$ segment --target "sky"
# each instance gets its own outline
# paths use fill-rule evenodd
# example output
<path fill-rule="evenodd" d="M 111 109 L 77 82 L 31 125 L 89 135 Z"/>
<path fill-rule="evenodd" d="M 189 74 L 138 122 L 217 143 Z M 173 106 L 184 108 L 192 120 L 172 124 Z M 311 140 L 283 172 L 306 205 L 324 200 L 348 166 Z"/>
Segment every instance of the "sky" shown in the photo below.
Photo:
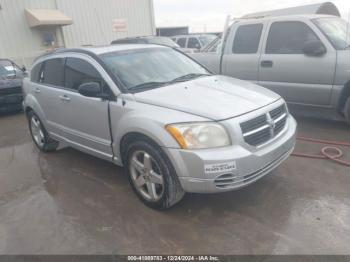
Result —
<path fill-rule="evenodd" d="M 154 0 L 156 23 L 157 27 L 174 26 L 190 26 L 190 32 L 213 32 L 222 31 L 227 15 L 231 15 L 238 18 L 245 14 L 268 10 L 271 10 L 308 4 L 325 2 L 321 0 Z M 344 19 L 348 20 L 350 9 L 350 0 L 331 0 L 339 9 Z"/>

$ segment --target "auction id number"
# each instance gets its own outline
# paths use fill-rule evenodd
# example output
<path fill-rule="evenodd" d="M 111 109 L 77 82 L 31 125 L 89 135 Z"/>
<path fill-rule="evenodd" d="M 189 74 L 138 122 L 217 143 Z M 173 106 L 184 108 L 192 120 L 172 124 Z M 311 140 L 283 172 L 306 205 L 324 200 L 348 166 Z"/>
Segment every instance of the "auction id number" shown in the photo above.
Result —
<path fill-rule="evenodd" d="M 218 259 L 217 257 L 209 256 L 128 256 L 128 261 L 189 261 L 187 262 L 196 261 L 218 261 Z"/>

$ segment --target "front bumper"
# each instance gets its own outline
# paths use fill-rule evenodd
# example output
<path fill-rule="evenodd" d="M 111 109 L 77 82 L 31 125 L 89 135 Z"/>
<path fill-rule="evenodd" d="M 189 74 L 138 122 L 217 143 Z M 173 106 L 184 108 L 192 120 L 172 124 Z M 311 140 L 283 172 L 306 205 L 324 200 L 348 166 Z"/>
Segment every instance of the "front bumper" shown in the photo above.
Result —
<path fill-rule="evenodd" d="M 237 143 L 231 147 L 203 150 L 195 150 L 195 151 L 175 149 L 166 149 L 169 156 L 172 161 L 179 176 L 180 183 L 185 191 L 191 193 L 215 193 L 236 190 L 251 184 L 268 174 L 280 165 L 283 161 L 287 159 L 293 151 L 295 146 L 295 137 L 297 125 L 296 122 L 292 116 L 288 116 L 286 125 L 282 133 L 272 141 L 262 147 L 258 148 L 247 145 L 241 140 L 237 139 Z"/>

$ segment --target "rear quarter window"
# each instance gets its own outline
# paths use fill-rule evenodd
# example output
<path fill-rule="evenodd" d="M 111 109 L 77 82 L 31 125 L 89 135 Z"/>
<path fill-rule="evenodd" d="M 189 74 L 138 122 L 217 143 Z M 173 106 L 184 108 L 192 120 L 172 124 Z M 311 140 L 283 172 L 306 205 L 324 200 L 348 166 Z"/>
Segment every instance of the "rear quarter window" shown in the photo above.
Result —
<path fill-rule="evenodd" d="M 254 54 L 258 52 L 258 50 L 262 33 L 263 28 L 263 24 L 250 24 L 248 25 L 243 25 L 239 27 L 238 28 L 235 35 L 232 52 L 236 54 Z"/>
<path fill-rule="evenodd" d="M 36 65 L 32 68 L 31 73 L 31 82 L 33 82 L 38 83 L 39 81 L 39 76 L 41 72 L 42 64 L 43 63 L 40 63 Z"/>
<path fill-rule="evenodd" d="M 177 43 L 180 47 L 185 48 L 186 48 L 186 46 L 187 38 L 179 38 L 177 41 Z"/>

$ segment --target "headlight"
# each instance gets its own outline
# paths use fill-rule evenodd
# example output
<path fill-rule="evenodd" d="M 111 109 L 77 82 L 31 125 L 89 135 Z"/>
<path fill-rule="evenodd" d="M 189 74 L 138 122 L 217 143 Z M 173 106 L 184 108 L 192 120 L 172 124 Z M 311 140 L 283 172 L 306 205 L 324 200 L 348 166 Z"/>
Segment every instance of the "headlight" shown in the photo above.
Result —
<path fill-rule="evenodd" d="M 180 146 L 184 149 L 206 149 L 211 148 L 222 147 L 231 145 L 230 139 L 225 129 L 222 125 L 215 123 L 186 123 L 182 124 L 172 124 L 165 127 L 171 135 L 176 139 Z"/>

